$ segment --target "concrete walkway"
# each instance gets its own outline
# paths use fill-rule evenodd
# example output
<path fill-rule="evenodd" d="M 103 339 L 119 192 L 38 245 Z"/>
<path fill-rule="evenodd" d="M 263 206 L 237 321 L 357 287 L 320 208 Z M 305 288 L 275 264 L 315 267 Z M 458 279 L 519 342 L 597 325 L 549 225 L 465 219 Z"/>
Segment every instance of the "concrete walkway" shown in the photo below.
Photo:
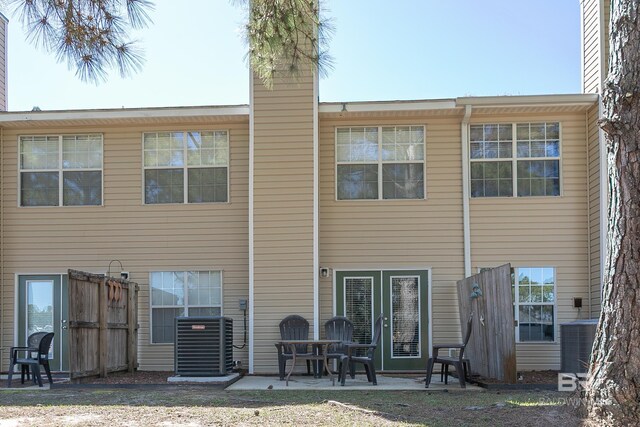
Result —
<path fill-rule="evenodd" d="M 366 375 L 358 374 L 354 380 L 348 377 L 343 387 L 336 379 L 335 387 L 327 376 L 316 380 L 313 376 L 297 375 L 291 377 L 287 387 L 285 381 L 280 381 L 278 377 L 264 376 L 246 376 L 229 386 L 225 390 L 266 390 L 270 389 L 277 390 L 329 390 L 333 391 L 344 390 L 408 390 L 439 391 L 448 390 L 453 392 L 460 391 L 485 391 L 481 388 L 467 383 L 466 388 L 461 388 L 457 379 L 449 376 L 448 385 L 441 383 L 439 374 L 433 376 L 429 389 L 425 389 L 424 376 L 405 376 L 377 375 L 377 383 L 375 387 L 367 381 Z"/>

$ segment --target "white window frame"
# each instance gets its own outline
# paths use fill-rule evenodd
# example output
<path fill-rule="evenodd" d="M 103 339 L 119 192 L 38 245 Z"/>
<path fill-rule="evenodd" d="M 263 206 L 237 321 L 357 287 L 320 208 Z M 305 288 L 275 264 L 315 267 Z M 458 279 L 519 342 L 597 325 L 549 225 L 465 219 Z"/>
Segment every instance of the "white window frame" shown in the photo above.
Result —
<path fill-rule="evenodd" d="M 472 123 L 468 125 L 468 134 L 469 178 L 469 199 L 489 199 L 498 198 L 502 199 L 515 198 L 555 198 L 563 196 L 563 184 L 564 174 L 562 168 L 563 163 L 562 159 L 563 145 L 563 131 L 562 122 L 558 121 L 547 120 L 543 121 L 533 121 L 511 122 L 506 123 L 502 122 L 494 122 Z M 517 182 L 518 178 L 517 173 L 517 167 L 518 161 L 540 161 L 543 160 L 556 160 L 560 163 L 558 165 L 559 177 L 559 195 L 525 196 L 518 196 L 518 191 Z M 559 129 L 559 152 L 557 157 L 517 157 L 517 125 L 526 124 L 542 124 L 558 123 Z M 474 163 L 489 163 L 492 162 L 511 162 L 512 166 L 512 196 L 480 196 L 474 197 L 471 193 L 471 165 Z M 512 146 L 512 150 L 511 157 L 498 158 L 471 158 L 471 126 L 479 126 L 482 125 L 512 125 L 512 136 L 511 140 Z"/>
<path fill-rule="evenodd" d="M 167 270 L 149 271 L 149 343 L 155 345 L 173 345 L 176 343 L 157 343 L 153 341 L 153 309 L 175 309 L 184 308 L 184 316 L 189 316 L 189 308 L 220 308 L 220 316 L 224 316 L 224 312 L 223 308 L 224 304 L 224 273 L 222 269 L 199 269 L 181 270 L 178 269 L 174 270 Z M 216 272 L 220 274 L 220 305 L 194 305 L 190 306 L 188 302 L 187 274 L 191 272 L 206 272 L 211 273 Z M 183 279 L 184 305 L 153 305 L 153 301 L 152 294 L 153 290 L 152 283 L 152 274 L 155 273 L 181 273 L 184 275 Z"/>
<path fill-rule="evenodd" d="M 141 136 L 142 164 L 142 201 L 143 205 L 147 206 L 187 204 L 193 205 L 208 204 L 229 204 L 231 199 L 230 190 L 230 165 L 231 161 L 230 142 L 230 131 L 227 129 L 202 129 L 198 130 L 192 129 L 193 130 L 155 131 L 143 132 Z M 227 161 L 226 165 L 204 166 L 189 166 L 187 158 L 188 154 L 187 145 L 187 134 L 196 132 L 200 133 L 207 132 L 225 132 L 227 139 Z M 227 197 L 226 201 L 216 202 L 188 202 L 188 173 L 189 169 L 210 168 L 219 168 L 226 167 L 227 177 Z M 183 133 L 183 166 L 145 166 L 145 154 L 144 143 L 145 135 L 152 134 L 157 134 L 161 133 Z M 172 203 L 146 203 L 146 176 L 145 172 L 148 170 L 172 170 L 175 169 L 182 169 L 183 173 L 183 201 Z"/>
<path fill-rule="evenodd" d="M 334 143 L 335 163 L 334 174 L 335 180 L 334 190 L 335 200 L 339 202 L 360 202 L 383 201 L 415 201 L 426 200 L 427 196 L 426 143 L 426 125 L 410 124 L 396 125 L 372 125 L 370 126 L 366 125 L 340 126 L 335 128 L 334 133 Z M 345 165 L 354 165 L 352 164 L 369 165 L 377 164 L 378 180 L 378 198 L 374 199 L 338 199 L 338 166 Z M 388 164 L 422 164 L 423 174 L 423 198 L 393 198 L 385 199 L 383 196 L 383 165 Z M 382 160 L 382 128 L 392 128 L 403 127 L 421 127 L 423 131 L 423 159 L 419 161 L 411 160 Z M 337 161 L 338 133 L 338 129 L 352 129 L 354 128 L 377 128 L 378 140 L 378 157 L 376 161 L 356 162 Z"/>
<path fill-rule="evenodd" d="M 56 207 L 73 208 L 83 208 L 104 206 L 104 135 L 101 133 L 84 133 L 80 134 L 57 134 L 35 135 L 19 135 L 17 140 L 18 144 L 17 160 L 18 176 L 18 182 L 17 205 L 21 208 L 52 208 Z M 101 199 L 99 204 L 95 205 L 63 205 L 64 172 L 91 172 L 99 171 L 101 175 Z M 58 188 L 58 205 L 36 206 L 27 206 L 22 204 L 22 172 L 57 172 L 59 177 Z M 84 136 L 99 136 L 101 141 L 101 164 L 100 168 L 63 168 L 63 138 L 71 136 L 75 137 Z M 54 169 L 23 169 L 21 156 L 22 138 L 33 138 L 35 137 L 54 138 L 58 138 L 58 167 Z"/>
<path fill-rule="evenodd" d="M 521 344 L 552 344 L 558 342 L 557 305 L 558 296 L 557 293 L 557 268 L 550 266 L 535 266 L 525 266 L 521 267 L 514 267 L 512 287 L 514 291 L 513 295 L 514 315 L 514 319 L 518 326 L 515 327 L 515 333 L 516 343 Z M 520 269 L 553 269 L 554 281 L 553 285 L 554 289 L 554 301 L 550 303 L 548 302 L 538 302 L 534 303 L 528 302 L 519 303 L 519 290 L 518 277 Z M 519 307 L 522 306 L 553 306 L 553 340 L 535 340 L 521 341 L 520 336 L 520 330 Z"/>

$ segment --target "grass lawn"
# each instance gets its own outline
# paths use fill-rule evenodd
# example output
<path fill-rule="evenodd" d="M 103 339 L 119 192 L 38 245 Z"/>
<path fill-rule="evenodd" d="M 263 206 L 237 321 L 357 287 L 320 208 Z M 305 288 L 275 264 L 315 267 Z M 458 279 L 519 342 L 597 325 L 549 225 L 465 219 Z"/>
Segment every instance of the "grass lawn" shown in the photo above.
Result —
<path fill-rule="evenodd" d="M 93 426 L 137 426 L 156 425 L 179 426 L 220 425 L 297 425 L 368 426 L 395 425 L 462 426 L 580 426 L 582 421 L 572 406 L 565 405 L 569 393 L 549 392 L 447 392 L 383 391 L 277 391 L 229 392 L 209 387 L 176 386 L 118 389 L 117 388 L 61 388 L 48 391 L 0 390 L 0 427 L 21 425 L 54 426 L 88 425 Z"/>

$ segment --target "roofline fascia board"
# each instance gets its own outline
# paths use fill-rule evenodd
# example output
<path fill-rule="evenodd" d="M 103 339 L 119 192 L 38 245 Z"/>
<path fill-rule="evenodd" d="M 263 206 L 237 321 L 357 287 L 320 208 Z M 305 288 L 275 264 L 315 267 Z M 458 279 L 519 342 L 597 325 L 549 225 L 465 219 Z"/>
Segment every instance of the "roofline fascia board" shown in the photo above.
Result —
<path fill-rule="evenodd" d="M 569 105 L 580 105 L 591 106 L 598 102 L 598 94 L 570 94 L 568 95 L 540 95 L 518 96 L 473 97 L 462 97 L 456 99 L 456 106 L 462 106 L 471 105 L 476 108 L 489 107 L 553 107 Z"/>
<path fill-rule="evenodd" d="M 150 109 L 94 110 L 68 111 L 8 112 L 0 114 L 0 124 L 8 122 L 27 122 L 77 120 L 107 120 L 130 119 L 161 118 L 204 117 L 246 115 L 248 118 L 250 110 L 248 106 L 230 106 L 228 107 L 198 107 Z"/>
<path fill-rule="evenodd" d="M 438 109 L 460 109 L 453 98 L 448 100 L 420 101 L 401 101 L 379 102 L 344 102 L 320 103 L 319 108 L 319 113 L 334 113 L 373 112 L 398 111 L 440 110 Z"/>

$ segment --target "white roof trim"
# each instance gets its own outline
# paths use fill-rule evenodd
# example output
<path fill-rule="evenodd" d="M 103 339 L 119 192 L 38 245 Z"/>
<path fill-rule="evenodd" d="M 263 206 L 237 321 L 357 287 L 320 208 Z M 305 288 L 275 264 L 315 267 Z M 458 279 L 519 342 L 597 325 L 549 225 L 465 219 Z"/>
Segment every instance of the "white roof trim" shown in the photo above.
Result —
<path fill-rule="evenodd" d="M 378 102 L 353 102 L 321 103 L 319 106 L 319 112 L 322 113 L 361 112 L 403 111 L 427 110 L 450 109 L 454 109 L 458 108 L 454 99 L 445 99 L 444 100 L 422 101 L 400 101 Z"/>
<path fill-rule="evenodd" d="M 542 95 L 520 96 L 505 96 L 483 97 L 464 97 L 456 98 L 456 105 L 460 106 L 471 105 L 474 107 L 498 107 L 502 106 L 509 107 L 555 106 L 566 105 L 592 105 L 598 101 L 598 94 L 570 94 L 568 95 Z"/>
<path fill-rule="evenodd" d="M 131 109 L 96 110 L 52 111 L 20 112 L 0 113 L 0 124 L 6 122 L 32 122 L 58 120 L 92 120 L 158 118 L 166 118 L 222 116 L 244 115 L 249 116 L 249 107 L 244 105 L 239 106 L 207 107 L 191 107 Z"/>

